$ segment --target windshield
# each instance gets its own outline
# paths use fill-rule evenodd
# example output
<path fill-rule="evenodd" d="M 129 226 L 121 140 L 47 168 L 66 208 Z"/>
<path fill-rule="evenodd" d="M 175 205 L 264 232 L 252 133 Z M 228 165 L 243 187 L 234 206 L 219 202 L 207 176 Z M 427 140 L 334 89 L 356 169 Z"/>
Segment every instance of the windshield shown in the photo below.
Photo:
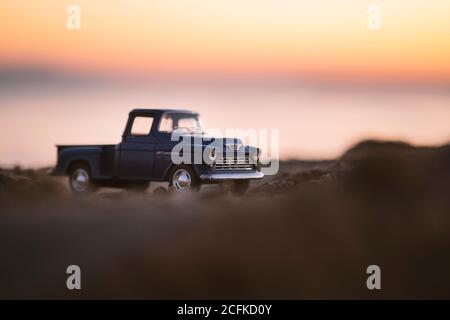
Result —
<path fill-rule="evenodd" d="M 165 133 L 171 133 L 175 131 L 188 133 L 192 134 L 197 133 L 202 133 L 202 129 L 200 120 L 198 114 L 180 113 L 168 113 L 163 115 L 160 121 L 158 131 Z"/>

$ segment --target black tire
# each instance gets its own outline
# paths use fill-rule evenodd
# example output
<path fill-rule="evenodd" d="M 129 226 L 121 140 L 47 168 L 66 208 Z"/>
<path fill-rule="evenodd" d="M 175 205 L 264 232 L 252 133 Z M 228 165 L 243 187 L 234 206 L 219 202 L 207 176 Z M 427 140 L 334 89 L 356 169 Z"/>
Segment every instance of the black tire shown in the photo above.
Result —
<path fill-rule="evenodd" d="M 74 164 L 69 171 L 69 185 L 72 193 L 79 195 L 83 195 L 90 194 L 96 191 L 98 188 L 92 180 L 91 171 L 89 166 L 85 164 Z"/>
<path fill-rule="evenodd" d="M 191 166 L 185 165 L 181 165 L 173 168 L 169 177 L 169 183 L 170 189 L 175 191 L 182 192 L 196 192 L 200 190 L 201 184 L 195 172 Z M 187 176 L 189 180 L 189 186 L 185 186 L 184 182 L 182 183 L 177 177 L 181 178 L 181 174 Z"/>
<path fill-rule="evenodd" d="M 233 180 L 233 185 L 231 191 L 233 195 L 240 196 L 244 195 L 247 191 L 249 187 L 250 183 L 250 180 L 235 180 L 234 182 Z"/>

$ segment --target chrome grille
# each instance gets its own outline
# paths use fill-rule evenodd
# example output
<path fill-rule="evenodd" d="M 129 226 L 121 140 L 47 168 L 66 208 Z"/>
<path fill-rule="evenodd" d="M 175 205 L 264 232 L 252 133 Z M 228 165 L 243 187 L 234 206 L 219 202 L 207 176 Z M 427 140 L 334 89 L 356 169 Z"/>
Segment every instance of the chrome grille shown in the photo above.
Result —
<path fill-rule="evenodd" d="M 216 160 L 214 167 L 214 169 L 219 170 L 227 170 L 234 169 L 249 170 L 253 168 L 253 164 L 251 164 L 248 157 L 247 157 L 241 156 L 243 157 L 226 157 Z"/>

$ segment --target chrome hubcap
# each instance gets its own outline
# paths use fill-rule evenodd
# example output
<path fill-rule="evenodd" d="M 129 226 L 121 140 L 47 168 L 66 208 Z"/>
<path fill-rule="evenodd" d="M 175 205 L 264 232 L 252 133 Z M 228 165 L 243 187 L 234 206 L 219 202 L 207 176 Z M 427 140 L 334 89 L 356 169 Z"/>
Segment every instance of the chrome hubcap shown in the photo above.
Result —
<path fill-rule="evenodd" d="M 74 171 L 71 177 L 71 184 L 74 190 L 78 192 L 83 192 L 87 190 L 89 185 L 89 176 L 86 170 L 79 168 Z"/>
<path fill-rule="evenodd" d="M 188 191 L 190 189 L 192 180 L 190 174 L 186 170 L 182 169 L 179 169 L 174 173 L 172 183 L 176 190 L 182 192 Z"/>

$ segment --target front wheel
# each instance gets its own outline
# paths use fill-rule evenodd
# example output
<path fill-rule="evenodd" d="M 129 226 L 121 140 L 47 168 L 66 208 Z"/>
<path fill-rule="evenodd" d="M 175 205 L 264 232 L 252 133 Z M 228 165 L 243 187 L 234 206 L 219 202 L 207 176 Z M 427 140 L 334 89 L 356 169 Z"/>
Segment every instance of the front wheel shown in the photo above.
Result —
<path fill-rule="evenodd" d="M 198 191 L 200 188 L 200 184 L 194 171 L 191 166 L 178 166 L 173 169 L 169 181 L 170 186 L 176 191 L 179 192 L 183 192 Z"/>
<path fill-rule="evenodd" d="M 79 164 L 81 165 L 76 165 L 71 169 L 69 179 L 69 183 L 71 191 L 75 194 L 88 194 L 96 191 L 97 187 L 92 181 L 90 170 L 88 166 L 83 164 Z"/>

